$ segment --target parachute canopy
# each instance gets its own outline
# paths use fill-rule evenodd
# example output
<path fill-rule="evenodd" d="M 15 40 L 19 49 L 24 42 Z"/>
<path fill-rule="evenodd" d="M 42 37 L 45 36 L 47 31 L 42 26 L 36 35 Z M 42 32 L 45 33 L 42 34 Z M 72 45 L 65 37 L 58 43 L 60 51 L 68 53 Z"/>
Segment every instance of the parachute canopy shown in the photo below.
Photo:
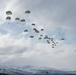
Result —
<path fill-rule="evenodd" d="M 24 12 L 27 14 L 29 14 L 31 12 L 28 10 Z"/>
<path fill-rule="evenodd" d="M 43 38 L 45 39 L 48 39 L 49 37 L 47 35 Z"/>
<path fill-rule="evenodd" d="M 49 38 L 51 39 L 52 42 L 53 40 L 53 38 Z"/>
<path fill-rule="evenodd" d="M 30 36 L 30 38 L 34 38 L 34 36 Z"/>
<path fill-rule="evenodd" d="M 7 16 L 8 15 L 12 15 L 12 12 L 10 11 L 6 11 Z"/>
<path fill-rule="evenodd" d="M 40 37 L 37 39 L 41 40 L 43 38 Z"/>
<path fill-rule="evenodd" d="M 44 35 L 39 35 L 42 36 Z"/>
<path fill-rule="evenodd" d="M 30 24 L 33 26 L 35 26 L 35 23 Z"/>
<path fill-rule="evenodd" d="M 37 33 L 39 33 L 39 32 L 36 28 L 32 29 Z"/>
<path fill-rule="evenodd" d="M 5 18 L 7 19 L 5 20 L 11 20 L 11 17 L 9 16 Z"/>
<path fill-rule="evenodd" d="M 54 48 L 54 44 L 52 44 L 52 48 Z"/>
<path fill-rule="evenodd" d="M 33 29 L 35 33 L 39 33 L 39 37 L 36 38 L 41 41 L 41 40 L 45 39 L 48 44 L 51 44 L 52 41 L 52 48 L 54 48 L 58 43 L 59 42 L 55 42 L 54 39 L 55 38 L 51 38 L 47 35 L 44 35 L 41 33 L 40 32 L 44 31 L 44 28 L 41 28 L 39 31 L 35 26 L 36 24 L 32 22 L 31 24 L 33 27 Z M 10 11 L 6 11 L 6 15 L 7 15 L 6 19 L 8 22 L 9 25 L 9 22 L 11 19 L 12 12 Z M 23 22 L 21 23 L 24 24 L 26 20 L 25 18 L 20 19 L 19 17 L 15 17 L 15 21 L 19 22 Z M 31 11 L 27 10 L 26 9 L 25 14 L 27 14 L 27 18 L 28 16 L 30 13 L 30 12 Z M 34 35 L 30 35 L 29 38 L 34 38 L 35 36 Z M 28 30 L 26 29 L 25 28 L 24 32 L 28 33 Z M 65 38 L 63 37 L 59 40 L 65 40 Z"/>
<path fill-rule="evenodd" d="M 24 32 L 28 32 L 28 30 L 24 30 Z"/>
<path fill-rule="evenodd" d="M 21 22 L 25 22 L 25 19 L 21 19 Z"/>
<path fill-rule="evenodd" d="M 61 40 L 65 40 L 65 38 L 61 38 Z"/>
<path fill-rule="evenodd" d="M 41 29 L 42 32 L 44 29 Z"/>
<path fill-rule="evenodd" d="M 16 17 L 18 18 L 15 18 L 16 21 L 20 21 L 20 18 Z"/>
<path fill-rule="evenodd" d="M 47 40 L 47 43 L 50 44 L 50 42 L 51 41 Z"/>

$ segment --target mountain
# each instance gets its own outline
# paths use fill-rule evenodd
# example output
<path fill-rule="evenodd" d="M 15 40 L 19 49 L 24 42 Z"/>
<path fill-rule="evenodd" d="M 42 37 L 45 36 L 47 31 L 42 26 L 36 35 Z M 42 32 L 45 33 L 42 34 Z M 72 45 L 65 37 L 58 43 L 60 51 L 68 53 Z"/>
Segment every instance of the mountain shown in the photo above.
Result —
<path fill-rule="evenodd" d="M 12 67 L 8 67 L 2 66 L 4 67 L 0 67 L 0 75 L 76 75 L 76 71 L 62 71 L 54 69 L 48 68 L 38 68 L 31 66 L 18 67 L 14 67 L 10 66 Z"/>

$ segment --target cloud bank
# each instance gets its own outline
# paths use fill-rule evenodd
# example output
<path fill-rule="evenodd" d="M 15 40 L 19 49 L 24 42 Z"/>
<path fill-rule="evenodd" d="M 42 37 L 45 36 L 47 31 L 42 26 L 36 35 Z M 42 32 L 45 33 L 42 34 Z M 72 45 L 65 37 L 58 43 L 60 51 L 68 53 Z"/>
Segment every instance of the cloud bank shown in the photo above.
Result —
<path fill-rule="evenodd" d="M 75 41 L 76 35 L 76 20 L 75 22 L 76 14 L 76 1 L 74 0 L 39 0 L 4 0 L 5 1 L 1 1 L 0 6 L 0 18 L 1 16 L 0 23 L 0 64 L 5 65 L 30 65 L 37 66 L 52 67 L 60 69 L 75 70 L 76 70 L 76 51 L 75 53 L 76 47 L 76 39 Z M 32 32 L 28 34 L 26 34 L 22 31 L 25 29 L 26 26 L 31 32 L 31 27 L 29 26 L 32 22 L 36 23 L 36 26 L 38 29 L 43 28 L 45 29 L 45 32 L 42 34 L 46 35 L 46 34 L 50 36 L 55 38 L 56 39 L 54 40 L 59 42 L 58 46 L 53 49 L 52 50 L 51 44 L 49 45 L 43 41 L 41 42 L 36 39 L 36 38 L 32 40 L 26 36 L 29 35 L 33 34 Z M 7 16 L 5 12 L 8 10 L 11 10 L 13 13 L 11 22 L 8 24 L 6 20 L 5 21 L 6 16 Z M 26 19 L 26 21 L 25 25 L 23 24 L 17 24 L 14 20 L 15 17 L 18 17 L 18 15 L 21 19 L 24 18 Z M 27 16 L 24 12 L 26 11 L 24 10 L 30 10 L 31 12 L 27 19 Z M 67 39 L 64 41 L 60 41 L 61 36 L 62 37 L 64 37 Z"/>

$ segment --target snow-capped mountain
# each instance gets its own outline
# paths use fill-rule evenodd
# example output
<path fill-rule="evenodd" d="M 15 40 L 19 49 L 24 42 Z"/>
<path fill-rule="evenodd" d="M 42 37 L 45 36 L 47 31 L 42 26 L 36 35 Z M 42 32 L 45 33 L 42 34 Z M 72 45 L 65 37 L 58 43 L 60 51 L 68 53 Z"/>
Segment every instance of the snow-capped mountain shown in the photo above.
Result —
<path fill-rule="evenodd" d="M 9 67 L 1 66 L 0 69 L 0 75 L 76 75 L 76 71 L 62 71 L 54 69 L 46 68 L 37 68 L 32 66 L 18 67 L 13 66 L 15 67 Z"/>

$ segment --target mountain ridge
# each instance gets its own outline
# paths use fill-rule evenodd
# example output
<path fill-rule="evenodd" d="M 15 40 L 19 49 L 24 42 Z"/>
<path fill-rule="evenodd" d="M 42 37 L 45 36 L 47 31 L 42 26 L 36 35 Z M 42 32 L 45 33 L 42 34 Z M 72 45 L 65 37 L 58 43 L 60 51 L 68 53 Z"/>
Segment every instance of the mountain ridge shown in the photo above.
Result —
<path fill-rule="evenodd" d="M 31 66 L 17 67 L 7 67 L 4 66 L 0 67 L 0 73 L 1 73 L 0 75 L 2 75 L 2 74 L 5 75 L 76 75 L 76 71 L 64 71 L 55 69 L 51 68 L 53 69 L 49 68 L 47 68 L 41 67 L 43 68 L 38 68 Z"/>

